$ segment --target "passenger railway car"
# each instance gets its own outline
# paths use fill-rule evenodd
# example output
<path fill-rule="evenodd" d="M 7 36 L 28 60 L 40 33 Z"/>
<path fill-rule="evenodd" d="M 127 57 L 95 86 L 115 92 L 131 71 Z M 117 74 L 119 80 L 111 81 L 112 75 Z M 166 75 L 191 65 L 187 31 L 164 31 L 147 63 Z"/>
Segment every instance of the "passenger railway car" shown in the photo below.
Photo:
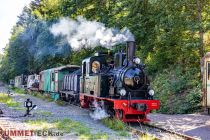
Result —
<path fill-rule="evenodd" d="M 17 76 L 15 78 L 15 82 L 14 86 L 18 88 L 25 88 L 27 85 L 27 76 L 22 74 L 23 75 Z"/>
<path fill-rule="evenodd" d="M 58 99 L 60 95 L 59 91 L 63 90 L 62 89 L 62 84 L 63 78 L 65 74 L 69 74 L 80 68 L 79 66 L 73 65 L 65 65 L 67 66 L 63 66 L 55 68 L 45 70 L 40 72 L 39 75 L 40 75 L 39 90 L 45 92 L 50 93 L 52 98 L 55 100 L 57 100 Z"/>
<path fill-rule="evenodd" d="M 202 99 L 203 103 L 203 107 L 208 110 L 208 114 L 210 114 L 210 52 L 208 52 L 203 58 L 201 62 L 202 65 L 201 70 L 203 82 L 202 83 L 203 87 L 202 85 L 203 89 L 202 87 L 203 93 L 203 101 Z"/>
<path fill-rule="evenodd" d="M 40 76 L 36 74 L 32 74 L 34 75 L 29 75 L 27 79 L 27 89 L 33 91 L 38 91 L 39 90 L 39 86 Z"/>

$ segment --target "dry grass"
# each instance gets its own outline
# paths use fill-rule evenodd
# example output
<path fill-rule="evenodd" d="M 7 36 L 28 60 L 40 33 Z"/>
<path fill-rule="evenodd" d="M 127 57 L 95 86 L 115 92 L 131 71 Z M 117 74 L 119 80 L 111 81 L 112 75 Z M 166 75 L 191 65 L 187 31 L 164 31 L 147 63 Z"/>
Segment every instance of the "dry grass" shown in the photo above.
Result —
<path fill-rule="evenodd" d="M 6 94 L 0 93 L 0 102 L 5 104 L 9 107 L 20 107 L 20 103 L 18 102 L 13 101 L 12 97 L 11 97 Z"/>

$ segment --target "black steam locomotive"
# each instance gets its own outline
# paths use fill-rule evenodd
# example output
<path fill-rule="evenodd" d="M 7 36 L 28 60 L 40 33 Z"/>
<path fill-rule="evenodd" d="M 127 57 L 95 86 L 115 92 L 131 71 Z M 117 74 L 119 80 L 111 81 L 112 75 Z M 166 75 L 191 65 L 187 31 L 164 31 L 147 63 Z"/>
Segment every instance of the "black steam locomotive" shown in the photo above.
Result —
<path fill-rule="evenodd" d="M 119 119 L 125 122 L 142 122 L 149 121 L 146 116 L 151 110 L 155 110 L 159 109 L 160 104 L 158 100 L 153 100 L 154 91 L 150 89 L 150 85 L 147 77 L 144 71 L 144 64 L 142 64 L 139 58 L 135 57 L 135 51 L 136 47 L 135 42 L 127 42 L 126 53 L 121 51 L 117 53 L 113 54 L 109 52 L 100 52 L 91 57 L 87 58 L 82 61 L 82 68 L 70 74 L 65 75 L 63 80 L 62 91 L 60 91 L 60 96 L 65 100 L 67 100 L 73 103 L 80 103 L 81 107 L 95 109 L 95 102 L 97 102 L 98 106 L 106 110 L 106 112 L 112 116 L 115 116 Z"/>

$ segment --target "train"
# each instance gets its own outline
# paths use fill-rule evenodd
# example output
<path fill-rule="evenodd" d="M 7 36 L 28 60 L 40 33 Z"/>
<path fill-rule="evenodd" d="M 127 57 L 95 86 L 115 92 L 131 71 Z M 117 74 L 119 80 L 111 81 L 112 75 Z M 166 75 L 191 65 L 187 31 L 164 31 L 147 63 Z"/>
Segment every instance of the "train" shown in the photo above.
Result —
<path fill-rule="evenodd" d="M 154 99 L 154 91 L 151 87 L 147 74 L 145 72 L 145 66 L 138 57 L 135 56 L 136 46 L 135 41 L 128 41 L 126 44 L 126 50 L 121 50 L 115 53 L 110 51 L 104 52 L 96 52 L 94 55 L 83 60 L 81 66 L 75 65 L 68 65 L 55 68 L 49 69 L 42 71 L 38 74 L 28 76 L 28 80 L 25 80 L 25 75 L 19 76 L 20 82 L 14 86 L 17 87 L 24 87 L 29 90 L 34 90 L 50 94 L 51 97 L 55 100 L 59 99 L 70 102 L 70 103 L 79 105 L 83 108 L 87 108 L 93 110 L 97 108 L 104 109 L 109 116 L 115 117 L 120 120 L 124 122 L 146 122 L 150 121 L 147 116 L 152 110 L 158 110 L 160 106 L 160 101 Z M 19 79 L 16 76 L 15 79 Z"/>

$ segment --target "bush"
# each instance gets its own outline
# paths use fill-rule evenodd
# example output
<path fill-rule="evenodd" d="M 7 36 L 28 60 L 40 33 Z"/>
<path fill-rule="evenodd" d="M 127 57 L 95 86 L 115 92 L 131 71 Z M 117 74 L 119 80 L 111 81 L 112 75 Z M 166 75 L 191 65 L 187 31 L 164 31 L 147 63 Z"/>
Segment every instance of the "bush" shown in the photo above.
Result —
<path fill-rule="evenodd" d="M 156 91 L 155 98 L 160 100 L 161 104 L 161 106 L 159 112 L 164 113 L 172 114 L 176 113 L 180 114 L 187 113 L 191 113 L 196 112 L 200 109 L 201 105 L 201 90 L 200 81 L 198 73 L 198 70 L 194 69 L 187 69 L 187 70 L 179 66 L 175 67 L 177 68 L 170 68 L 166 69 L 161 72 L 158 73 L 152 81 L 152 85 L 155 91 Z"/>

